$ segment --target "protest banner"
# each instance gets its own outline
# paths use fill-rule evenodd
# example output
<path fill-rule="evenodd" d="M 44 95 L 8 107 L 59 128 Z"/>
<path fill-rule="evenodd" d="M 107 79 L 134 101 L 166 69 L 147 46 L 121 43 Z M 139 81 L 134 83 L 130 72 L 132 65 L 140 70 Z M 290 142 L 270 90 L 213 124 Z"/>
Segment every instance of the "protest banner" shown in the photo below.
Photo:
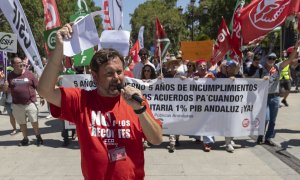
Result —
<path fill-rule="evenodd" d="M 136 79 L 126 78 L 126 84 L 137 88 L 141 90 L 148 101 L 151 109 L 155 117 L 163 122 L 163 128 L 164 134 L 197 135 L 201 135 L 228 136 L 233 137 L 264 134 L 268 88 L 268 81 L 257 79 L 246 79 L 242 78 L 233 80 L 229 79 L 216 79 L 215 81 L 205 78 L 197 80 L 191 79 L 182 80 L 178 78 L 166 78 L 162 80 L 151 80 L 146 82 Z M 75 87 L 93 89 L 96 87 L 90 75 L 80 75 L 72 76 L 64 76 L 62 85 L 65 87 Z"/>

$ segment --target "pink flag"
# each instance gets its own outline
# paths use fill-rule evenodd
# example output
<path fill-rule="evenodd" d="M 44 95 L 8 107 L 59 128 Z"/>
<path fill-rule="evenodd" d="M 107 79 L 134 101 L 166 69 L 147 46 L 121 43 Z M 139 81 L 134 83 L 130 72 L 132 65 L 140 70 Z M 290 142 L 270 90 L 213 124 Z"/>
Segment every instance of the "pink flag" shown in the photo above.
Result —
<path fill-rule="evenodd" d="M 230 50 L 231 50 L 231 39 L 229 31 L 225 21 L 223 17 L 222 16 L 222 21 L 220 26 L 219 29 L 217 39 L 214 44 L 213 47 L 213 52 L 212 61 L 211 59 L 212 64 L 215 64 L 224 59 L 225 54 Z"/>

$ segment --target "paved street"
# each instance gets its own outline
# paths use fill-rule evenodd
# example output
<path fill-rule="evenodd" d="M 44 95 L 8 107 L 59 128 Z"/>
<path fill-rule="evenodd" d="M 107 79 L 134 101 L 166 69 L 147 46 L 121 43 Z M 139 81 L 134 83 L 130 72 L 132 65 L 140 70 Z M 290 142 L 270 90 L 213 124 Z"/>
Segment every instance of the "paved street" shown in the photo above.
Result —
<path fill-rule="evenodd" d="M 202 150 L 201 144 L 196 144 L 193 140 L 186 137 L 181 137 L 181 146 L 173 153 L 169 153 L 166 148 L 168 140 L 166 136 L 162 145 L 147 149 L 145 153 L 146 165 L 146 179 L 153 180 L 161 180 L 166 179 L 177 180 L 197 180 L 201 179 L 212 180 L 226 179 L 231 180 L 237 179 L 274 180 L 280 179 L 295 180 L 300 180 L 300 164 L 297 164 L 300 158 L 300 93 L 292 93 L 288 98 L 289 107 L 284 107 L 280 108 L 276 126 L 277 132 L 275 140 L 274 140 L 279 147 L 273 148 L 262 146 L 257 146 L 251 137 L 238 138 L 235 142 L 240 146 L 236 148 L 235 153 L 226 153 L 224 145 L 224 138 L 217 137 L 212 151 L 207 153 Z M 45 141 L 44 146 L 38 147 L 31 145 L 27 147 L 18 147 L 17 145 L 22 138 L 21 132 L 13 136 L 9 135 L 11 129 L 8 116 L 4 115 L 0 115 L 0 180 L 39 180 L 43 179 L 50 180 L 78 180 L 83 179 L 81 174 L 80 163 L 80 156 L 79 147 L 77 141 L 72 141 L 69 147 L 66 148 L 62 147 L 61 126 L 61 122 L 57 120 L 44 118 L 48 115 L 45 106 L 41 107 L 40 119 L 41 133 Z M 30 139 L 34 145 L 35 138 L 29 124 L 31 134 Z"/>

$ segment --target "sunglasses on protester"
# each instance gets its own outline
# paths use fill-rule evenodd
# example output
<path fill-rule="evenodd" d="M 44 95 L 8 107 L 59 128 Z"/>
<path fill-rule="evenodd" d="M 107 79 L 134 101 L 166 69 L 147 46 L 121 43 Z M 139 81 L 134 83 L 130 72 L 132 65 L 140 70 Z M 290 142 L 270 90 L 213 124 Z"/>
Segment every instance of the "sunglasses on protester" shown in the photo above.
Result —
<path fill-rule="evenodd" d="M 268 57 L 268 60 L 276 60 L 276 58 L 274 57 Z"/>

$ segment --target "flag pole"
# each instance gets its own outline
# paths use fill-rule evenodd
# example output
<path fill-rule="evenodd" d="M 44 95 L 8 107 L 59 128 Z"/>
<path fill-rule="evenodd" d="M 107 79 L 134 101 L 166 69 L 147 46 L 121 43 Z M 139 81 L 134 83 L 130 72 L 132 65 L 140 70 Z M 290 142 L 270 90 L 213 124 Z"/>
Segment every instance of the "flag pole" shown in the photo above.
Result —
<path fill-rule="evenodd" d="M 160 41 L 158 44 L 159 48 L 158 46 L 159 50 L 159 54 L 160 66 L 160 70 L 161 72 L 160 71 L 162 78 L 163 76 L 163 70 L 162 72 L 163 65 L 161 56 L 161 52 Z"/>

